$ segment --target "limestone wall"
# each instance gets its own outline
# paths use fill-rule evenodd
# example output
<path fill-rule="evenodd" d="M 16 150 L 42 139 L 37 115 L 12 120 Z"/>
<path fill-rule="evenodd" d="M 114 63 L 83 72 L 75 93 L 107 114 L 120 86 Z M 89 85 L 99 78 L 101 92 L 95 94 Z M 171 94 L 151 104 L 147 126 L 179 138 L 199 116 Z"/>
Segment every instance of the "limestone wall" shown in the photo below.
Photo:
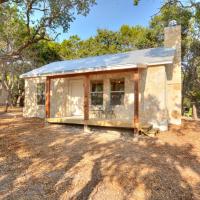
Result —
<path fill-rule="evenodd" d="M 148 67 L 147 69 L 140 69 L 140 107 L 139 111 L 140 117 L 140 121 L 143 123 L 152 123 L 156 127 L 158 127 L 162 129 L 166 129 L 167 124 L 166 91 L 166 79 L 165 66 L 156 66 L 152 67 Z M 102 80 L 104 85 L 103 92 L 103 106 L 92 106 L 90 101 L 90 118 L 98 118 L 98 116 L 94 116 L 94 110 L 107 110 L 110 106 L 110 80 L 124 78 L 125 82 L 125 86 L 124 105 L 118 105 L 113 107 L 114 113 L 113 119 L 124 120 L 132 122 L 134 114 L 134 91 L 133 72 L 128 72 L 124 73 L 111 73 L 107 74 L 91 75 L 90 78 L 91 81 L 96 80 Z M 85 78 L 81 76 L 78 76 L 74 78 L 67 78 L 53 79 L 51 80 L 50 99 L 50 117 L 66 117 L 71 116 L 70 107 L 71 103 L 70 98 L 70 92 L 69 85 L 70 81 L 75 80 L 82 80 Z M 46 78 L 30 78 L 25 80 L 25 98 L 24 117 L 45 117 L 45 106 L 37 105 L 36 93 L 37 91 L 37 83 L 44 82 Z M 83 91 L 83 84 L 82 89 Z"/>
<path fill-rule="evenodd" d="M 177 124 L 177 125 L 181 124 L 181 117 L 182 97 L 181 93 L 182 89 L 181 70 L 181 26 L 175 26 L 173 27 L 169 27 L 165 28 L 165 39 L 164 43 L 165 47 L 171 47 L 176 48 L 176 52 L 174 61 L 173 65 L 166 66 L 167 83 L 166 88 L 167 102 L 167 106 L 169 118 L 169 122 L 172 124 Z"/>
<path fill-rule="evenodd" d="M 114 112 L 114 116 L 112 116 L 116 119 L 127 120 L 131 121 L 133 120 L 134 110 L 134 90 L 133 73 L 128 72 L 126 73 L 115 73 L 96 75 L 91 76 L 90 80 L 103 80 L 104 85 L 103 104 L 103 109 L 105 110 L 109 110 L 110 104 L 110 79 L 117 79 L 124 78 L 125 82 L 125 87 L 124 104 L 122 105 L 117 105 L 113 107 Z M 92 116 L 92 110 L 98 109 L 98 106 L 90 106 L 90 116 Z"/>
<path fill-rule="evenodd" d="M 44 77 L 40 77 L 42 78 L 31 78 L 25 79 L 25 104 L 23 110 L 23 116 L 26 117 L 37 117 L 44 118 L 45 116 L 45 106 L 43 105 L 37 105 L 37 83 L 40 83 L 45 82 L 46 78 Z"/>
<path fill-rule="evenodd" d="M 51 82 L 50 101 L 50 117 L 66 117 L 71 116 L 70 105 L 71 104 L 70 97 L 70 89 L 69 87 L 70 81 L 75 80 L 81 80 L 84 78 L 81 76 L 77 76 L 79 77 L 70 78 L 66 78 L 52 79 Z M 83 84 L 81 89 L 83 90 Z"/>
<path fill-rule="evenodd" d="M 165 66 L 153 66 L 146 69 L 144 69 L 140 70 L 140 107 L 139 111 L 140 117 L 140 123 L 144 124 L 149 123 L 153 125 L 155 127 L 160 129 L 161 130 L 167 130 L 168 126 L 168 121 L 166 95 L 166 79 Z"/>
<path fill-rule="evenodd" d="M 90 78 L 91 81 L 96 80 L 102 80 L 104 86 L 103 91 L 104 89 L 103 98 L 103 106 L 92 106 L 90 100 L 90 118 L 94 118 L 98 116 L 94 116 L 95 110 L 99 110 L 100 109 L 105 110 L 109 108 L 110 106 L 110 78 L 114 79 L 123 78 L 125 79 L 125 88 L 124 105 L 118 105 L 114 107 L 114 118 L 124 120 L 128 120 L 132 121 L 133 116 L 134 112 L 134 94 L 133 92 L 134 86 L 132 77 L 133 75 L 129 73 L 115 73 L 113 74 L 111 73 L 109 74 L 91 75 Z M 64 117 L 71 116 L 70 109 L 70 99 L 69 82 L 74 79 L 75 80 L 82 79 L 85 77 L 79 76 L 78 77 L 72 78 L 65 78 L 55 79 L 51 80 L 51 99 L 50 103 L 51 117 Z"/>

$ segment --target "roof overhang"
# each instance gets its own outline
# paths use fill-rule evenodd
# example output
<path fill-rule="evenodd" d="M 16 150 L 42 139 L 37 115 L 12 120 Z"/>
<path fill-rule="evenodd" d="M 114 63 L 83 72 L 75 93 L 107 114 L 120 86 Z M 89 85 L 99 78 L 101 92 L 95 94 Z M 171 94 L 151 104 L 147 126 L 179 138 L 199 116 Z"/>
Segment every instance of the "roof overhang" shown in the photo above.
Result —
<path fill-rule="evenodd" d="M 20 78 L 28 78 L 45 77 L 57 76 L 70 75 L 76 74 L 79 75 L 89 73 L 96 73 L 118 71 L 125 70 L 129 71 L 130 70 L 138 69 L 138 68 L 142 69 L 147 68 L 147 64 L 139 64 L 135 65 L 131 64 L 126 64 L 128 65 L 120 65 L 110 66 L 106 66 L 99 68 L 91 68 L 79 70 L 65 71 L 60 71 L 49 73 L 37 74 L 30 76 L 26 76 L 26 74 L 24 74 L 20 75 Z"/>
<path fill-rule="evenodd" d="M 96 69 L 81 70 L 65 71 L 61 71 L 49 73 L 37 74 L 34 75 L 34 74 L 30 76 L 26 76 L 26 74 L 24 74 L 20 75 L 20 78 L 32 78 L 41 77 L 45 77 L 50 76 L 48 77 L 55 76 L 72 75 L 76 74 L 79 75 L 89 73 L 96 73 L 117 71 L 126 70 L 131 71 L 129 70 L 140 69 L 144 69 L 148 67 L 148 66 L 152 66 L 167 65 L 173 64 L 173 62 L 159 62 L 161 63 L 156 63 L 140 64 L 134 65 L 132 64 L 124 66 L 125 65 L 121 66 L 120 65 L 116 66 L 108 66 Z"/>
<path fill-rule="evenodd" d="M 42 77 L 51 76 L 59 76 L 70 74 L 96 73 L 100 73 L 104 71 L 130 70 L 131 69 L 133 70 L 139 68 L 146 68 L 149 66 L 168 65 L 173 63 L 175 53 L 175 49 L 171 48 L 149 48 L 151 49 L 138 50 L 122 53 L 106 55 L 98 56 L 83 58 L 72 60 L 59 61 L 48 64 L 21 75 L 20 78 Z"/>

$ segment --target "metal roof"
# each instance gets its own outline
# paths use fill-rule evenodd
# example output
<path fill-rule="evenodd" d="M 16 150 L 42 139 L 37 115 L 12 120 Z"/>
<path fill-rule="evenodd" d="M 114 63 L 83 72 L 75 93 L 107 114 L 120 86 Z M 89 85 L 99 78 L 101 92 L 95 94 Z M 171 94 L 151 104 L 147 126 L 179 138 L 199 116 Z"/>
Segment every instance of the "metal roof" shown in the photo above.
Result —
<path fill-rule="evenodd" d="M 146 66 L 150 65 L 169 64 L 173 63 L 173 60 L 175 52 L 175 48 L 162 48 L 152 48 L 148 49 L 131 51 L 123 53 L 114 54 L 98 56 L 84 58 L 72 60 L 60 61 L 51 63 L 43 66 L 21 75 L 20 78 L 32 77 L 53 75 L 62 74 L 69 74 L 87 72 L 118 69 L 137 68 L 139 63 Z"/>

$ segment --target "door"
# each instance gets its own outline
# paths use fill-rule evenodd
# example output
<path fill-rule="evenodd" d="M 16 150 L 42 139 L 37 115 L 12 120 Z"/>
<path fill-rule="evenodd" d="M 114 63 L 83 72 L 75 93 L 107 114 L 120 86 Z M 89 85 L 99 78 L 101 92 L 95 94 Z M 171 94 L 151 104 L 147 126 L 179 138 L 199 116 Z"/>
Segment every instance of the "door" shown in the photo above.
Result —
<path fill-rule="evenodd" d="M 84 96 L 83 85 L 83 80 L 70 80 L 70 85 L 69 83 L 70 89 L 70 111 L 72 116 L 78 116 L 83 115 L 83 101 L 84 97 L 83 94 Z"/>

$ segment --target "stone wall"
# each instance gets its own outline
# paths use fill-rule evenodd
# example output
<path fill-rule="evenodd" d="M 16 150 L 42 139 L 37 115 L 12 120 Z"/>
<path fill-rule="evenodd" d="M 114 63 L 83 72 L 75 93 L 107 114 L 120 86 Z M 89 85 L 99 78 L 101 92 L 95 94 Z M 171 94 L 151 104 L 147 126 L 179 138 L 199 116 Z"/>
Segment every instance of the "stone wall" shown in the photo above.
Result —
<path fill-rule="evenodd" d="M 134 86 L 132 77 L 133 75 L 129 73 L 112 73 L 108 74 L 91 75 L 90 78 L 91 81 L 96 80 L 102 80 L 104 86 L 103 91 L 104 89 L 103 98 L 103 106 L 92 106 L 90 100 L 90 116 L 91 118 L 95 118 L 94 114 L 95 110 L 101 109 L 104 110 L 108 109 L 110 106 L 110 78 L 115 79 L 124 78 L 125 80 L 125 88 L 124 105 L 118 105 L 114 107 L 114 118 L 124 120 L 128 120 L 132 121 L 133 116 L 134 112 Z M 75 79 L 75 80 L 79 79 L 83 79 L 82 75 L 74 78 L 65 78 L 55 79 L 51 80 L 51 95 L 50 93 L 51 98 L 50 105 L 51 117 L 66 117 L 71 116 L 70 109 L 69 110 L 70 104 L 69 81 Z"/>
<path fill-rule="evenodd" d="M 162 130 L 166 130 L 168 125 L 166 86 L 167 81 L 166 76 L 166 71 L 165 66 L 153 66 L 146 69 L 140 69 L 140 90 L 139 88 L 140 106 L 139 110 L 140 118 L 140 122 L 145 123 L 150 123 Z M 96 118 L 93 115 L 94 111 L 99 109 L 106 110 L 110 105 L 110 79 L 117 79 L 124 78 L 125 82 L 125 88 L 124 105 L 118 105 L 114 107 L 114 118 L 120 120 L 125 120 L 131 122 L 133 121 L 134 111 L 134 89 L 133 72 L 126 72 L 122 73 L 113 73 L 93 75 L 89 76 L 91 81 L 96 80 L 103 80 L 104 85 L 103 102 L 103 107 L 96 106 L 92 106 L 90 101 L 90 118 Z M 85 78 L 81 76 L 77 76 L 74 78 L 65 78 L 53 79 L 51 80 L 50 101 L 50 117 L 67 117 L 71 116 L 70 109 L 70 97 L 69 82 L 74 79 L 77 80 Z M 29 117 L 45 117 L 45 106 L 38 106 L 36 100 L 36 89 L 37 83 L 44 82 L 46 78 L 30 78 L 25 80 L 25 101 L 24 116 Z"/>
<path fill-rule="evenodd" d="M 144 69 L 140 70 L 140 107 L 139 111 L 140 117 L 140 123 L 144 124 L 149 123 L 163 131 L 168 129 L 168 117 L 167 112 L 166 91 L 166 79 L 165 66 L 153 66 L 146 69 Z"/>
<path fill-rule="evenodd" d="M 113 116 L 115 119 L 132 121 L 133 120 L 134 110 L 134 87 L 133 76 L 133 72 L 128 72 L 124 73 L 117 73 L 103 74 L 95 75 L 91 76 L 91 80 L 103 80 L 104 85 L 103 104 L 103 109 L 105 110 L 109 110 L 110 104 L 110 79 L 117 79 L 124 78 L 125 82 L 125 87 L 124 104 L 122 105 L 117 105 L 113 107 L 114 112 L 114 116 Z M 96 109 L 97 109 L 97 106 L 90 106 L 90 111 Z M 92 113 L 90 112 L 90 117 Z"/>
<path fill-rule="evenodd" d="M 31 78 L 25 79 L 25 104 L 23 110 L 23 116 L 26 117 L 35 117 L 44 118 L 45 116 L 45 106 L 43 105 L 37 105 L 37 83 L 41 83 L 45 82 L 46 78 L 44 77 L 40 77 L 42 78 Z"/>
<path fill-rule="evenodd" d="M 176 49 L 176 52 L 174 60 L 173 65 L 170 65 L 166 66 L 167 83 L 166 88 L 167 102 L 167 106 L 169 118 L 169 123 L 174 124 L 180 125 L 181 123 L 181 119 L 182 97 L 181 93 L 182 89 L 181 70 L 181 26 L 172 26 L 174 27 L 169 27 L 165 28 L 165 35 L 164 46 L 172 48 L 171 47 Z"/>

